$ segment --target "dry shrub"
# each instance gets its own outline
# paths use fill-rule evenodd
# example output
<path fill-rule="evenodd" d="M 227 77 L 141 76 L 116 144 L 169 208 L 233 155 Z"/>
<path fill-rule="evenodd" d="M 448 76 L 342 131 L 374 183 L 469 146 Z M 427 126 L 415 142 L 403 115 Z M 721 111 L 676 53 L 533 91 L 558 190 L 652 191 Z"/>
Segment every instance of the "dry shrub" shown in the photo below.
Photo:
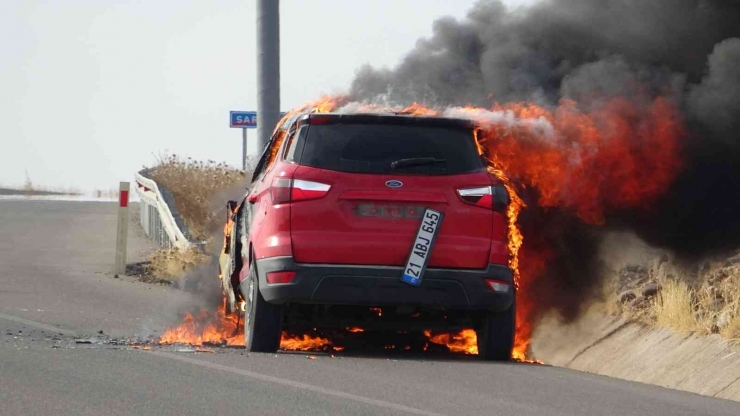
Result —
<path fill-rule="evenodd" d="M 699 277 L 696 283 L 696 289 L 692 289 L 685 283 L 689 278 L 685 276 L 677 276 L 678 280 L 666 279 L 662 289 L 653 305 L 652 314 L 657 325 L 669 327 L 680 332 L 695 332 L 703 334 L 718 333 L 730 340 L 740 341 L 740 264 L 730 264 L 710 270 Z"/>
<path fill-rule="evenodd" d="M 207 240 L 210 235 L 209 229 L 213 226 L 216 213 L 211 210 L 211 205 L 216 194 L 235 186 L 244 179 L 244 173 L 224 163 L 218 163 L 210 160 L 206 162 L 193 160 L 192 158 L 183 159 L 174 154 L 161 156 L 157 165 L 149 171 L 151 178 L 156 182 L 166 187 L 171 193 L 179 213 L 188 227 L 191 236 L 202 241 Z"/>
<path fill-rule="evenodd" d="M 197 247 L 192 247 L 188 249 L 162 249 L 155 252 L 149 258 L 148 274 L 162 279 L 171 280 L 180 277 L 198 265 L 208 261 L 209 257 L 202 253 Z"/>
<path fill-rule="evenodd" d="M 721 330 L 720 334 L 724 337 L 735 342 L 736 343 L 740 344 L 740 315 L 735 315 L 726 327 Z"/>
<path fill-rule="evenodd" d="M 719 256 L 698 262 L 682 263 L 663 255 L 655 257 L 645 276 L 630 277 L 629 267 L 620 264 L 604 282 L 603 293 L 607 313 L 621 316 L 634 322 L 668 327 L 680 332 L 694 332 L 700 334 L 718 334 L 740 345 L 740 251 L 731 257 Z M 651 301 L 649 296 L 642 293 L 647 284 L 657 284 L 659 289 L 657 294 Z"/>
<path fill-rule="evenodd" d="M 717 306 L 716 290 L 712 286 L 705 285 L 693 292 L 692 305 L 696 327 L 696 331 L 703 334 L 709 334 L 717 331 L 714 330 L 720 312 Z"/>
<path fill-rule="evenodd" d="M 667 280 L 657 297 L 654 304 L 654 311 L 657 326 L 669 327 L 680 332 L 688 332 L 696 330 L 697 324 L 694 315 L 692 304 L 692 292 L 686 283 L 671 280 Z"/>
<path fill-rule="evenodd" d="M 721 280 L 716 284 L 717 290 L 717 298 L 721 300 L 721 309 L 718 313 L 718 317 L 717 322 L 720 333 L 725 338 L 740 342 L 740 265 L 735 264 L 718 271 L 719 277 L 715 280 Z"/>

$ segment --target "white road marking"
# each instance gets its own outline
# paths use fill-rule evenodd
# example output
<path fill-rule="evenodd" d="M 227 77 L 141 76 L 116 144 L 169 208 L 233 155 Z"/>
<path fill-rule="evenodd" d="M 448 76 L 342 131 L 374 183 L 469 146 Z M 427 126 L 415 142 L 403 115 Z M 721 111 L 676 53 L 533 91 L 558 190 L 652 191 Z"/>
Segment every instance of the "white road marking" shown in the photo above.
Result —
<path fill-rule="evenodd" d="M 229 367 L 222 365 L 165 352 L 151 351 L 148 353 L 155 355 L 196 365 L 256 379 L 295 388 L 341 398 L 372 405 L 414 414 L 430 416 L 439 416 L 440 414 L 381 400 L 366 397 L 335 390 L 312 385 L 296 381 L 271 376 L 250 371 Z"/>
<path fill-rule="evenodd" d="M 269 382 L 326 395 L 337 397 L 362 403 L 419 415 L 432 416 L 442 416 L 442 414 L 427 411 L 394 403 L 353 394 L 308 384 L 292 380 L 280 378 L 242 369 L 234 368 L 206 361 L 199 360 L 170 353 L 157 351 L 149 351 L 148 353 L 154 355 L 187 363 Z M 25 325 L 53 332 L 61 333 L 70 336 L 77 336 L 75 331 L 67 330 L 10 315 L 0 313 L 0 318 Z"/>

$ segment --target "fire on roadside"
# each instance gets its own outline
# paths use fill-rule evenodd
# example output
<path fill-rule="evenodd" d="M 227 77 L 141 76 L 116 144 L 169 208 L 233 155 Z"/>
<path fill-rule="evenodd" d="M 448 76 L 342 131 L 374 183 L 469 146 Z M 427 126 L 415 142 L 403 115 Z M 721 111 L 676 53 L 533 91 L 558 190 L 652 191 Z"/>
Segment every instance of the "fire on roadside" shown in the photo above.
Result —
<path fill-rule="evenodd" d="M 519 221 L 520 215 L 527 207 L 521 196 L 523 190 L 534 189 L 538 197 L 530 202 L 544 209 L 555 208 L 572 211 L 585 224 L 603 225 L 606 211 L 624 209 L 646 209 L 664 193 L 681 168 L 679 140 L 685 134 L 680 115 L 670 100 L 658 97 L 652 100 L 611 99 L 595 110 L 582 111 L 576 102 L 565 100 L 555 109 L 551 110 L 529 103 L 515 103 L 496 105 L 489 109 L 469 107 L 440 110 L 414 103 L 406 108 L 391 110 L 395 113 L 416 116 L 447 116 L 468 118 L 477 125 L 476 136 L 479 152 L 488 162 L 488 169 L 509 191 L 511 203 L 507 211 L 509 264 L 513 271 L 517 295 L 517 325 L 513 358 L 522 361 L 528 360 L 534 320 L 539 312 L 538 304 L 527 295 L 543 276 L 552 255 L 547 249 L 527 249 Z M 455 335 L 434 338 L 452 349 L 462 348 L 472 354 L 475 339 L 467 335 L 475 331 L 467 330 Z M 343 96 L 334 100 L 325 97 L 317 102 L 320 106 L 307 106 L 317 112 L 331 112 L 348 103 Z M 378 112 L 378 106 L 361 104 L 355 106 L 358 111 Z"/>
<path fill-rule="evenodd" d="M 504 183 L 513 199 L 508 211 L 510 266 L 514 271 L 517 290 L 517 326 L 514 359 L 526 359 L 533 332 L 533 321 L 539 312 L 537 303 L 528 297 L 545 276 L 544 272 L 553 255 L 547 247 L 538 249 L 526 245 L 526 238 L 517 221 L 526 206 L 520 196 L 521 189 L 537 189 L 537 198 L 528 202 L 544 209 L 562 209 L 571 211 L 584 223 L 597 226 L 605 224 L 605 212 L 623 209 L 647 209 L 668 188 L 680 169 L 679 139 L 684 134 L 678 112 L 668 100 L 658 98 L 646 105 L 638 106 L 621 97 L 608 102 L 602 107 L 589 113 L 581 112 L 575 102 L 565 101 L 553 112 L 532 104 L 512 104 L 494 107 L 492 112 L 469 110 L 478 113 L 471 116 L 483 131 L 482 145 L 492 173 Z M 513 122 L 505 123 L 497 122 L 489 115 L 502 113 L 513 118 Z"/>
<path fill-rule="evenodd" d="M 225 314 L 225 309 L 223 305 L 215 312 L 210 312 L 206 309 L 202 309 L 198 314 L 187 313 L 184 319 L 178 326 L 169 329 L 160 337 L 159 345 L 183 344 L 200 347 L 207 346 L 226 346 L 241 347 L 245 346 L 245 341 L 242 323 L 238 314 Z M 470 355 L 478 355 L 476 332 L 471 329 L 465 329 L 457 333 L 440 333 L 429 331 L 424 331 L 424 335 L 428 342 L 446 347 L 451 353 Z M 280 349 L 286 351 L 315 351 L 340 352 L 344 350 L 343 346 L 334 345 L 331 340 L 325 337 L 302 334 L 291 334 L 284 331 L 281 338 Z M 349 333 L 364 333 L 365 329 L 357 327 L 348 327 L 343 330 Z M 536 362 L 516 355 L 514 359 L 521 361 Z M 389 344 L 384 349 L 393 351 L 397 346 Z M 195 352 L 214 352 L 206 349 Z M 403 349 L 409 350 L 410 346 Z"/>
<path fill-rule="evenodd" d="M 565 100 L 553 110 L 528 103 L 514 103 L 494 106 L 490 109 L 473 107 L 437 109 L 415 103 L 405 108 L 385 109 L 390 112 L 412 116 L 445 116 L 471 119 L 477 126 L 476 139 L 479 152 L 488 163 L 488 169 L 509 191 L 511 202 L 507 211 L 509 265 L 513 271 L 517 295 L 517 324 L 513 359 L 530 362 L 530 347 L 535 319 L 541 311 L 537 302 L 528 295 L 543 277 L 553 253 L 545 249 L 528 247 L 520 222 L 520 216 L 532 203 L 542 209 L 560 209 L 569 211 L 586 224 L 603 225 L 607 212 L 622 209 L 646 209 L 664 193 L 681 168 L 679 141 L 684 132 L 678 111 L 669 100 L 658 98 L 639 105 L 623 97 L 609 100 L 596 110 L 582 111 L 575 102 Z M 194 344 L 213 341 L 233 345 L 244 345 L 244 338 L 235 322 L 235 316 L 226 316 L 220 308 L 216 317 L 187 315 L 181 326 L 168 330 L 162 338 L 161 343 L 185 342 Z M 477 355 L 475 331 L 467 329 L 455 334 L 424 333 L 430 342 L 447 346 L 450 351 Z M 324 97 L 286 114 L 285 119 L 304 112 L 332 112 L 349 103 L 345 97 Z M 328 348 L 332 344 L 328 339 L 303 335 L 290 338 L 284 333 L 280 348 L 303 350 Z M 383 108 L 376 105 L 352 103 L 355 112 L 383 112 Z M 536 197 L 523 200 L 522 192 L 534 190 Z M 383 311 L 375 307 L 372 312 L 381 317 Z M 198 324 L 208 320 L 208 325 Z"/>
<path fill-rule="evenodd" d="M 355 327 L 348 327 L 347 326 L 346 331 L 353 333 L 359 333 L 364 332 L 364 330 L 363 328 Z"/>
<path fill-rule="evenodd" d="M 477 338 L 476 330 L 470 329 L 464 329 L 456 333 L 437 333 L 428 330 L 424 331 L 424 335 L 429 342 L 440 345 L 445 346 L 450 352 L 467 355 L 478 355 Z M 518 344 L 512 354 L 512 359 L 516 361 L 525 363 L 542 364 L 543 362 L 535 359 L 527 358 L 525 354 L 518 349 L 522 347 Z M 428 349 L 425 347 L 425 351 Z"/>
<path fill-rule="evenodd" d="M 334 350 L 332 343 L 329 339 L 321 337 L 316 337 L 305 334 L 297 335 L 290 335 L 285 332 L 283 332 L 280 345 L 280 349 L 288 351 L 309 351 L 330 350 Z"/>
<path fill-rule="evenodd" d="M 478 353 L 476 332 L 471 329 L 465 329 L 456 334 L 446 333 L 434 334 L 428 330 L 424 331 L 424 335 L 430 342 L 446 346 L 450 352 L 477 355 Z"/>
<path fill-rule="evenodd" d="M 202 308 L 198 314 L 187 312 L 181 323 L 175 327 L 167 329 L 159 339 L 159 344 L 186 344 L 199 346 L 208 345 L 245 346 L 243 328 L 239 325 L 240 317 L 236 314 L 226 314 L 224 303 L 215 312 Z"/>
<path fill-rule="evenodd" d="M 225 314 L 225 304 L 223 304 L 214 312 L 204 308 L 197 314 L 186 313 L 184 318 L 178 326 L 169 329 L 160 337 L 159 344 L 163 345 L 178 344 L 184 344 L 196 346 L 210 345 L 233 346 L 245 346 L 245 341 L 243 323 L 239 314 Z M 280 348 L 287 351 L 310 351 L 325 350 L 340 351 L 339 347 L 334 347 L 328 339 L 316 336 L 311 336 L 306 334 L 294 335 L 283 331 L 281 339 Z"/>

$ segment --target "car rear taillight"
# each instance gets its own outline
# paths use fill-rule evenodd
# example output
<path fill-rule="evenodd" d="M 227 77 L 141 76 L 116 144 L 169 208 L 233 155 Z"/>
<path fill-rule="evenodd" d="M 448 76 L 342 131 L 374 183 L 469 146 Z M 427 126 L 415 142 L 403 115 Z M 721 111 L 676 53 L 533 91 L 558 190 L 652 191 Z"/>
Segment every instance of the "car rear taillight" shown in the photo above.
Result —
<path fill-rule="evenodd" d="M 296 271 L 283 271 L 281 272 L 268 272 L 266 276 L 267 282 L 270 284 L 286 284 L 291 282 L 296 275 Z"/>
<path fill-rule="evenodd" d="M 502 293 L 506 293 L 509 291 L 510 285 L 509 283 L 504 281 L 493 279 L 484 279 L 489 288 L 495 292 Z"/>
<path fill-rule="evenodd" d="M 466 188 L 456 190 L 464 202 L 474 205 L 486 208 L 491 208 L 498 212 L 505 213 L 510 201 L 508 192 L 504 186 L 487 186 L 486 187 Z"/>
<path fill-rule="evenodd" d="M 297 202 L 322 198 L 329 192 L 332 186 L 325 184 L 306 180 L 296 179 L 277 178 L 274 181 L 271 188 L 272 201 L 273 205 L 283 204 L 291 202 Z"/>
<path fill-rule="evenodd" d="M 292 196 L 292 202 L 323 198 L 330 190 L 331 186 L 326 184 L 310 181 L 298 179 L 293 179 Z"/>
<path fill-rule="evenodd" d="M 292 183 L 292 179 L 282 178 L 276 178 L 273 182 L 270 191 L 273 205 L 284 204 L 290 202 Z"/>
<path fill-rule="evenodd" d="M 471 188 L 463 189 L 459 189 L 457 192 L 465 202 L 478 206 L 485 207 L 487 208 L 492 206 L 492 189 L 491 185 L 486 187 Z"/>

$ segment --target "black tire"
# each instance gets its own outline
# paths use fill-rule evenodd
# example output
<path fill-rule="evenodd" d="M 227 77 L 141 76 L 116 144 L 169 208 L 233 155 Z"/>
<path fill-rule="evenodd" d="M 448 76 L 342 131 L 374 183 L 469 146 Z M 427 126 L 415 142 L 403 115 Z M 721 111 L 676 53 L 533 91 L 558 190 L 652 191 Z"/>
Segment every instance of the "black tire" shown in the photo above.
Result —
<path fill-rule="evenodd" d="M 259 291 L 259 281 L 256 267 L 253 263 L 250 268 L 250 275 L 241 285 L 246 285 L 243 291 L 246 303 L 246 309 L 244 318 L 246 350 L 254 352 L 276 352 L 279 348 L 282 331 L 282 307 L 266 302 Z"/>
<path fill-rule="evenodd" d="M 507 361 L 511 359 L 516 327 L 516 306 L 514 301 L 508 310 L 496 313 L 489 312 L 484 314 L 481 320 L 479 327 L 476 331 L 479 355 L 480 358 L 487 361 Z"/>

